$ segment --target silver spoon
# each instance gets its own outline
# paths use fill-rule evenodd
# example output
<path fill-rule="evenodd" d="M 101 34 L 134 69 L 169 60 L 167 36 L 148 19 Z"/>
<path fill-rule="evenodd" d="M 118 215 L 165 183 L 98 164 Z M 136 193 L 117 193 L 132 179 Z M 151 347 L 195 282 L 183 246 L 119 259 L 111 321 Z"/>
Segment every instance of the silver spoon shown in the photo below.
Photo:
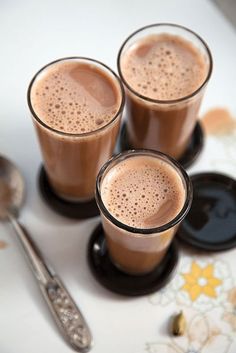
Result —
<path fill-rule="evenodd" d="M 12 225 L 22 246 L 37 280 L 40 288 L 58 327 L 66 340 L 73 349 L 80 352 L 86 352 L 91 348 L 92 342 L 92 336 L 89 328 L 83 316 L 58 276 L 54 272 L 51 267 L 47 265 L 41 253 L 36 245 L 23 226 L 18 222 L 17 217 L 24 200 L 25 190 L 24 185 L 24 181 L 19 171 L 14 164 L 5 158 L 0 156 L 0 220 L 8 220 Z"/>

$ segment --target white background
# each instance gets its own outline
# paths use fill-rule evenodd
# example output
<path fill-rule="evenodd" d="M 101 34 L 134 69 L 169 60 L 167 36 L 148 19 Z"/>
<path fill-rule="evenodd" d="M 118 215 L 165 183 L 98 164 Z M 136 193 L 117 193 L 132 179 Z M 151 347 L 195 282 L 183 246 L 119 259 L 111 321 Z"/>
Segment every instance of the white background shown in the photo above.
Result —
<path fill-rule="evenodd" d="M 9 157 L 19 166 L 26 180 L 27 192 L 27 200 L 21 218 L 68 287 L 90 324 L 95 340 L 94 353 L 128 353 L 144 351 L 145 338 L 161 333 L 162 321 L 158 313 L 153 313 L 153 307 L 146 305 L 146 298 L 132 299 L 117 296 L 102 288 L 93 278 L 88 269 L 86 261 L 86 245 L 90 232 L 98 222 L 98 218 L 82 222 L 69 220 L 59 216 L 49 209 L 41 200 L 38 193 L 36 179 L 41 157 L 27 106 L 26 95 L 28 83 L 37 70 L 50 61 L 65 56 L 88 56 L 102 61 L 116 70 L 116 56 L 119 48 L 126 37 L 135 30 L 145 25 L 158 22 L 174 22 L 190 27 L 204 38 L 211 48 L 214 60 L 214 72 L 203 103 L 202 112 L 213 106 L 226 106 L 236 115 L 235 91 L 236 75 L 235 63 L 236 53 L 236 35 L 233 28 L 213 4 L 206 0 L 112 0 L 87 1 L 75 0 L 21 0 L 0 0 L 0 153 Z M 39 353 L 50 352 L 65 353 L 71 351 L 60 337 L 48 312 L 32 275 L 20 251 L 9 226 L 5 224 L 0 226 L 0 240 L 4 240 L 9 244 L 5 250 L 0 250 L 0 353 Z M 194 169 L 210 169 L 203 163 L 204 153 Z"/>

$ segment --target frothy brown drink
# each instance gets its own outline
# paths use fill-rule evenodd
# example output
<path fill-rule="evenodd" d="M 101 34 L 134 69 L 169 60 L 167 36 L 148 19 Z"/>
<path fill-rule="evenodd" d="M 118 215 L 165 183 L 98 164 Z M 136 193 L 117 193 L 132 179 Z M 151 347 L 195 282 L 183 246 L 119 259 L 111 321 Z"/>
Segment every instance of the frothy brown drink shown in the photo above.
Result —
<path fill-rule="evenodd" d="M 130 226 L 137 228 L 150 228 L 159 227 L 173 219 L 179 212 L 182 209 L 185 197 L 182 180 L 175 170 L 165 162 L 156 158 L 145 156 L 138 156 L 128 159 L 121 162 L 107 174 L 103 181 L 101 191 L 103 202 L 110 213 L 121 222 Z"/>
<path fill-rule="evenodd" d="M 111 155 L 113 151 L 119 129 L 121 114 L 123 106 L 123 93 L 121 85 L 117 77 L 111 70 L 99 63 L 90 59 L 70 58 L 52 63 L 40 71 L 33 80 L 29 89 L 29 97 L 31 110 L 33 114 L 46 169 L 51 185 L 59 196 L 72 200 L 93 199 L 96 176 L 100 168 Z"/>
<path fill-rule="evenodd" d="M 121 99 L 118 88 L 106 74 L 95 66 L 77 62 L 73 61 L 70 62 L 62 62 L 50 67 L 44 75 L 42 79 L 37 81 L 33 87 L 31 93 L 32 105 L 37 115 L 40 116 L 42 121 L 54 129 L 68 133 L 77 134 L 92 132 L 108 124 L 117 112 L 119 108 Z"/>
<path fill-rule="evenodd" d="M 127 88 L 127 119 L 129 142 L 133 148 L 149 148 L 159 150 L 170 155 L 175 158 L 179 158 L 183 155 L 195 126 L 203 93 L 203 89 L 196 95 L 199 89 L 203 87 L 209 72 L 209 60 L 207 51 L 200 48 L 203 44 L 198 36 L 196 44 L 191 40 L 194 34 L 190 31 L 190 40 L 186 39 L 182 35 L 176 35 L 167 31 L 167 26 L 163 25 L 163 33 L 161 33 L 161 25 L 157 26 L 159 32 L 146 35 L 135 40 L 135 34 L 131 44 L 128 40 L 121 49 L 118 64 L 121 77 Z M 156 28 L 151 25 L 149 29 L 153 27 L 153 32 Z"/>
<path fill-rule="evenodd" d="M 135 45 L 128 50 L 123 59 L 122 71 L 125 78 L 130 85 L 134 89 L 140 94 L 155 100 L 169 100 L 178 99 L 189 95 L 197 89 L 205 80 L 207 72 L 206 62 L 203 56 L 192 43 L 187 41 L 181 37 L 167 34 L 161 34 L 157 35 L 151 35 L 141 40 Z"/>
<path fill-rule="evenodd" d="M 183 177 L 176 167 L 170 163 L 161 155 L 156 156 L 152 153 L 143 153 L 138 151 L 127 158 L 121 160 L 108 170 L 102 179 L 100 189 L 101 199 L 105 208 L 112 217 L 116 220 L 114 223 L 102 211 L 102 219 L 108 245 L 110 255 L 114 263 L 126 272 L 136 274 L 142 274 L 150 271 L 159 264 L 166 252 L 176 231 L 176 225 L 168 227 L 165 231 L 161 228 L 173 221 L 182 211 L 186 200 L 187 194 L 186 186 Z M 114 224 L 116 223 L 125 225 L 125 229 Z M 136 231 L 132 235 L 132 229 Z M 152 230 L 159 228 L 159 231 Z"/>

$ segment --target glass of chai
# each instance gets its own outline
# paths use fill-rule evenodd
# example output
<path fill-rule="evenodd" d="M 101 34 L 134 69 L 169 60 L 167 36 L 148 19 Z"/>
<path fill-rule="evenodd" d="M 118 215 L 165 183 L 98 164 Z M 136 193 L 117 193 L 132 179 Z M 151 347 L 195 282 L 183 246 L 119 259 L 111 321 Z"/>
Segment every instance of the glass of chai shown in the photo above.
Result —
<path fill-rule="evenodd" d="M 141 275 L 151 272 L 163 259 L 180 223 L 189 211 L 192 200 L 192 187 L 189 177 L 181 166 L 174 160 L 163 153 L 150 150 L 132 150 L 120 154 L 109 160 L 101 169 L 97 178 L 95 197 L 101 214 L 102 223 L 105 234 L 109 255 L 113 263 L 124 272 L 133 275 Z"/>
<path fill-rule="evenodd" d="M 117 62 L 119 74 L 126 88 L 127 108 L 127 129 L 128 141 L 132 148 L 148 148 L 161 151 L 176 159 L 180 159 L 186 150 L 197 121 L 200 106 L 206 86 L 210 78 L 212 70 L 212 57 L 208 46 L 196 33 L 182 26 L 171 24 L 155 24 L 140 29 L 129 36 L 120 49 Z"/>
<path fill-rule="evenodd" d="M 69 201 L 84 201 L 91 200 L 94 196 L 96 177 L 100 168 L 112 155 L 119 130 L 121 117 L 124 105 L 124 90 L 119 78 L 112 70 L 105 65 L 93 59 L 78 57 L 71 57 L 57 60 L 43 67 L 33 78 L 28 88 L 28 103 L 33 119 L 40 145 L 46 171 L 51 185 L 58 196 Z"/>

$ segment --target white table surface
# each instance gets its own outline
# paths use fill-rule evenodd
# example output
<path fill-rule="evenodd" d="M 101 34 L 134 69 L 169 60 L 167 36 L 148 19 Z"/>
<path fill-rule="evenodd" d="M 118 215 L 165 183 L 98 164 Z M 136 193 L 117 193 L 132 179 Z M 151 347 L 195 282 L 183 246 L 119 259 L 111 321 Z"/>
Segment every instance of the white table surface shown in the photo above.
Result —
<path fill-rule="evenodd" d="M 222 106 L 226 107 L 236 116 L 235 84 L 236 80 L 235 60 L 236 56 L 236 34 L 233 28 L 213 4 L 206 0 L 121 0 L 117 1 L 101 0 L 94 1 L 66 0 L 0 0 L 0 153 L 12 159 L 20 168 L 26 180 L 27 192 L 27 200 L 20 219 L 28 228 L 44 253 L 49 259 L 68 287 L 90 324 L 94 337 L 93 353 L 187 352 L 194 348 L 196 352 L 236 352 L 236 343 L 234 327 L 222 319 L 224 315 L 223 309 L 226 305 L 226 291 L 224 298 L 209 301 L 207 310 L 202 304 L 187 306 L 187 301 L 181 304 L 174 293 L 175 280 L 166 290 L 154 295 L 135 299 L 122 297 L 111 293 L 99 285 L 91 275 L 86 260 L 86 247 L 90 232 L 98 222 L 98 218 L 81 222 L 61 217 L 49 209 L 41 200 L 37 188 L 36 178 L 41 159 L 39 150 L 26 102 L 26 92 L 29 81 L 35 72 L 45 64 L 57 58 L 76 55 L 88 56 L 100 60 L 116 69 L 116 55 L 123 40 L 133 31 L 144 25 L 157 22 L 174 22 L 190 27 L 202 36 L 210 46 L 214 60 L 214 72 L 202 106 L 202 114 L 211 107 Z M 0 224 L 0 239 L 9 245 L 0 251 L 0 353 L 38 353 L 51 352 L 64 353 L 72 351 L 60 337 L 48 312 L 37 286 L 10 228 L 7 224 Z M 212 137 L 208 139 L 203 154 L 190 172 L 202 170 L 219 170 L 234 176 L 236 172 L 235 149 L 235 134 L 227 151 L 222 148 L 221 140 Z M 184 307 L 189 318 L 200 317 L 200 327 L 210 327 L 216 325 L 215 330 L 203 343 L 201 336 L 196 346 L 191 337 L 194 325 L 188 335 L 189 343 L 182 343 L 182 337 L 176 344 L 167 333 L 168 320 L 174 312 Z M 220 277 L 224 275 L 228 278 L 228 290 L 236 284 L 234 261 L 236 250 L 232 250 L 226 253 L 195 258 L 199 265 L 213 264 Z M 188 254 L 183 254 L 181 265 L 184 272 L 192 260 Z M 171 297 L 167 305 L 165 301 L 166 292 Z M 219 155 L 224 163 L 216 163 Z M 210 348 L 213 343 L 217 348 Z"/>

